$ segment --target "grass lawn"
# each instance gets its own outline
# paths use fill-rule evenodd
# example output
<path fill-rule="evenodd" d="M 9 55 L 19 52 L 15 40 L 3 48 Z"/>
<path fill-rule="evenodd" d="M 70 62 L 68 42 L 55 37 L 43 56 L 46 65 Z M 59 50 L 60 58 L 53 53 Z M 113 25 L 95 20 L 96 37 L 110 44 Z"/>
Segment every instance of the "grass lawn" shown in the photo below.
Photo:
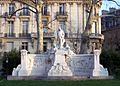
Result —
<path fill-rule="evenodd" d="M 17 81 L 13 80 L 14 81 L 1 80 L 0 82 L 0 86 L 120 86 L 120 80 L 87 80 L 73 81 L 63 81 L 65 80 L 61 81 L 56 81 L 58 80 L 54 81 L 50 81 L 36 80 L 29 80 L 27 81 L 23 80 L 19 81 L 15 80 Z"/>

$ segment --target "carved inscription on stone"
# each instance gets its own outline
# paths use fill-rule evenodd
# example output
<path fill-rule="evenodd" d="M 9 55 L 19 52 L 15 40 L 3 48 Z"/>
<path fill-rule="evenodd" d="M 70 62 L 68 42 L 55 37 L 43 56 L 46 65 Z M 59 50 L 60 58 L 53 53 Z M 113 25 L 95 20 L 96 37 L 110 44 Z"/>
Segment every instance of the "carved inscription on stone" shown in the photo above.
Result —
<path fill-rule="evenodd" d="M 92 55 L 88 55 L 86 56 L 81 56 L 77 57 L 77 56 L 72 57 L 71 61 L 72 59 L 71 64 L 71 68 L 74 73 L 74 75 L 88 75 L 93 71 L 91 71 L 94 67 L 93 60 L 93 56 Z"/>

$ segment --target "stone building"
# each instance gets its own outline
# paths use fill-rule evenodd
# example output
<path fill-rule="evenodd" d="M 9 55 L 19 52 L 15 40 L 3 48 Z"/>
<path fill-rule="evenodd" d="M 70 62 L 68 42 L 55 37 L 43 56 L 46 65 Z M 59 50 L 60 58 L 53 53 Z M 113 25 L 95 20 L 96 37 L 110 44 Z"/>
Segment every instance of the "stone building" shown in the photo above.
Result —
<path fill-rule="evenodd" d="M 105 38 L 104 43 L 104 44 L 103 48 L 106 49 L 114 49 L 112 50 L 120 51 L 120 40 L 119 42 L 120 38 L 120 33 L 119 35 L 120 29 L 120 9 L 110 8 L 109 11 L 104 11 L 106 10 L 102 11 L 101 21 L 102 19 L 102 33 L 103 33 Z"/>
<path fill-rule="evenodd" d="M 89 0 L 43 0 L 42 11 L 42 26 L 44 37 L 43 48 L 44 46 L 44 51 L 46 51 L 52 47 L 56 39 L 56 32 L 59 26 L 64 30 L 65 34 L 65 38 L 67 41 L 67 42 L 71 47 L 74 51 L 76 50 L 80 52 L 81 43 L 82 35 L 86 30 L 85 30 L 87 19 L 88 21 L 89 12 L 91 4 L 91 0 L 87 1 Z M 29 51 L 30 53 L 34 53 L 36 52 L 37 40 L 37 34 L 36 19 L 36 15 L 27 9 L 22 9 L 24 10 L 19 11 L 14 15 L 10 18 L 6 18 L 3 16 L 8 16 L 12 14 L 14 11 L 23 7 L 27 7 L 32 9 L 31 7 L 24 4 L 22 4 L 18 2 L 12 2 L 11 4 L 11 0 L 0 0 L 0 16 L 1 14 L 0 23 L 0 52 L 7 52 L 15 48 L 18 50 L 25 49 Z M 90 21 L 91 26 L 89 28 L 88 35 L 87 33 L 89 40 L 90 38 L 89 44 L 89 48 L 93 50 L 94 49 L 100 47 L 103 39 L 104 38 L 101 33 L 101 19 L 99 16 L 99 12 L 101 5 L 101 1 L 97 0 L 99 2 L 95 4 L 94 3 L 92 13 L 90 19 L 93 21 Z M 45 3 L 43 2 L 48 1 Z M 30 0 L 25 0 L 28 1 Z"/>

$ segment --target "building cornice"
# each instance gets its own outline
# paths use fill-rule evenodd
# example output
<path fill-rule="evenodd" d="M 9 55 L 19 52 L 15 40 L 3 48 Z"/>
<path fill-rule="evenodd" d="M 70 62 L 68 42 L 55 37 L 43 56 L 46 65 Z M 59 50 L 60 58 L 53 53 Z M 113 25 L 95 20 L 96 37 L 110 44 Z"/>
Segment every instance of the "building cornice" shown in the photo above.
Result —
<path fill-rule="evenodd" d="M 67 3 L 74 4 L 72 3 L 82 4 L 80 3 L 85 4 L 90 4 L 91 2 L 91 0 L 42 0 L 43 2 L 48 4 L 59 3 Z M 11 3 L 12 0 L 0 0 L 0 4 L 7 3 Z M 28 2 L 30 5 L 30 2 L 33 6 L 33 3 L 29 0 L 24 0 L 25 1 L 23 2 Z M 101 0 L 99 3 L 96 4 L 99 6 L 103 5 L 102 4 Z M 22 1 L 24 1 L 22 0 L 20 0 Z"/>
<path fill-rule="evenodd" d="M 42 0 L 43 2 L 52 3 L 74 3 L 72 2 L 77 3 L 78 3 L 85 2 L 83 3 L 90 2 L 90 0 Z M 13 0 L 0 0 L 0 3 L 9 3 Z M 31 2 L 30 0 L 24 0 L 25 3 L 25 1 L 28 2 L 30 1 Z M 21 0 L 21 1 L 22 1 L 23 0 Z"/>

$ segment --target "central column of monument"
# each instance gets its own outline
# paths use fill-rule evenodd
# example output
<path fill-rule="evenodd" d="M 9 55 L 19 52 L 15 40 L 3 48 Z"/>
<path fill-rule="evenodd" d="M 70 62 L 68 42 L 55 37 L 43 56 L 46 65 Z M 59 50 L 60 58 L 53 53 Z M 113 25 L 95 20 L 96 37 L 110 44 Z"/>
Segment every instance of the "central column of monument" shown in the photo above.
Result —
<path fill-rule="evenodd" d="M 58 38 L 57 36 L 59 42 L 58 45 L 55 46 L 55 58 L 53 66 L 51 68 L 48 73 L 48 76 L 72 76 L 72 73 L 69 67 L 66 62 L 66 60 L 67 56 L 66 56 L 68 53 L 68 48 L 67 50 L 64 46 L 65 41 L 64 36 L 64 31 L 59 27 L 57 34 Z"/>

